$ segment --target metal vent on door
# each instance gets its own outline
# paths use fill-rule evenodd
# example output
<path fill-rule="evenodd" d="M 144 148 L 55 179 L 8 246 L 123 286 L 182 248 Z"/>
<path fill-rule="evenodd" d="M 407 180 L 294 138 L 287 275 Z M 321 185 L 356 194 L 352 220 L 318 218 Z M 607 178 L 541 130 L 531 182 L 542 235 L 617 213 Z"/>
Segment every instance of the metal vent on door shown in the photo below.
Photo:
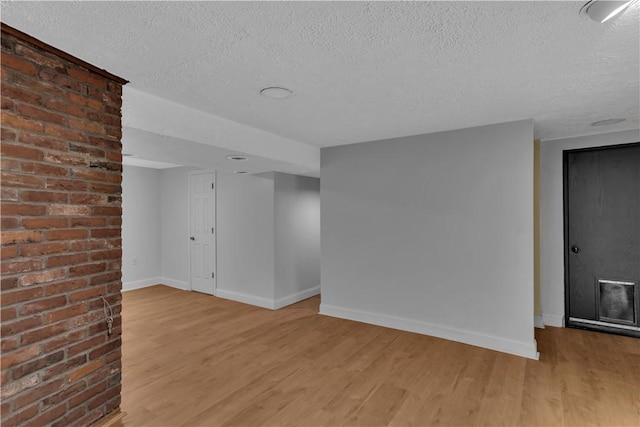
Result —
<path fill-rule="evenodd" d="M 630 325 L 636 325 L 638 309 L 637 304 L 637 283 L 629 281 L 622 281 L 602 279 L 597 279 L 596 284 L 596 297 L 598 320 L 604 322 L 616 323 Z"/>

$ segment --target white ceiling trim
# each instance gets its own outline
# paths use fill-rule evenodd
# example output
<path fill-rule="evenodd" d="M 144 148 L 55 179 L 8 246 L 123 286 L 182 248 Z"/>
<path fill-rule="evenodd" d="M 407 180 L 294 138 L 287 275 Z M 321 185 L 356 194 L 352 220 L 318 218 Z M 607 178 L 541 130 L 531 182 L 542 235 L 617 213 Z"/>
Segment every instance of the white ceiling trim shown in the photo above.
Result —
<path fill-rule="evenodd" d="M 317 171 L 320 167 L 320 149 L 316 147 L 270 133 L 207 113 L 125 86 L 123 90 L 122 126 L 171 137 L 234 151 L 239 153 L 293 164 L 305 171 Z"/>

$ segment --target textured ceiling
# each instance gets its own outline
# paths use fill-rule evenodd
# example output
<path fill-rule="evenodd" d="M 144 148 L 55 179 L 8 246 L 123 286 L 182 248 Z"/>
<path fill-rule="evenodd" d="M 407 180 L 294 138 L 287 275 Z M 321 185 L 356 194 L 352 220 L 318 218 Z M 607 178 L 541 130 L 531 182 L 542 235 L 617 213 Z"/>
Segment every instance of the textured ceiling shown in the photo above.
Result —
<path fill-rule="evenodd" d="M 528 118 L 534 118 L 536 138 L 546 139 L 638 128 L 640 112 L 640 20 L 637 2 L 617 20 L 601 25 L 577 13 L 584 2 L 565 2 L 141 2 L 2 2 L 2 21 L 130 81 L 133 88 L 281 136 L 320 147 L 425 133 Z M 295 94 L 284 102 L 259 97 L 260 88 L 273 85 L 289 87 Z M 622 124 L 601 128 L 590 127 L 590 122 L 613 117 L 627 118 Z"/>

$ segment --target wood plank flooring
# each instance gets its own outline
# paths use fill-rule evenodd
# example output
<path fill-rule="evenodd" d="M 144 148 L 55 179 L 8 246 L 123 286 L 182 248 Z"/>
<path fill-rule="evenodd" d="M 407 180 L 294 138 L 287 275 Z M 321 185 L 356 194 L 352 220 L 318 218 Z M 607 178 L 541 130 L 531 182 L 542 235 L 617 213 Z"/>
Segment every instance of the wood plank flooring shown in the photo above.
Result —
<path fill-rule="evenodd" d="M 541 358 L 535 361 L 440 339 L 318 315 L 319 297 L 313 298 L 275 312 L 192 292 L 185 292 L 161 285 L 123 294 L 123 369 L 122 410 L 127 413 L 118 426 L 386 426 L 465 426 L 469 425 L 540 426 L 640 426 L 640 339 L 552 327 L 535 331 Z"/>

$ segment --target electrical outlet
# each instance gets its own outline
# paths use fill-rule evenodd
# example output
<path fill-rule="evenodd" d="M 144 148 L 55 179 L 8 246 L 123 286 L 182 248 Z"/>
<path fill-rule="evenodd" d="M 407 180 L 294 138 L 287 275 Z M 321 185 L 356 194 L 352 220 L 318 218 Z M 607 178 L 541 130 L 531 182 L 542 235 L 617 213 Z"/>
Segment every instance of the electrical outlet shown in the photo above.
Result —
<path fill-rule="evenodd" d="M 137 266 L 138 264 L 138 259 L 137 257 L 133 257 L 132 260 L 132 265 Z"/>

